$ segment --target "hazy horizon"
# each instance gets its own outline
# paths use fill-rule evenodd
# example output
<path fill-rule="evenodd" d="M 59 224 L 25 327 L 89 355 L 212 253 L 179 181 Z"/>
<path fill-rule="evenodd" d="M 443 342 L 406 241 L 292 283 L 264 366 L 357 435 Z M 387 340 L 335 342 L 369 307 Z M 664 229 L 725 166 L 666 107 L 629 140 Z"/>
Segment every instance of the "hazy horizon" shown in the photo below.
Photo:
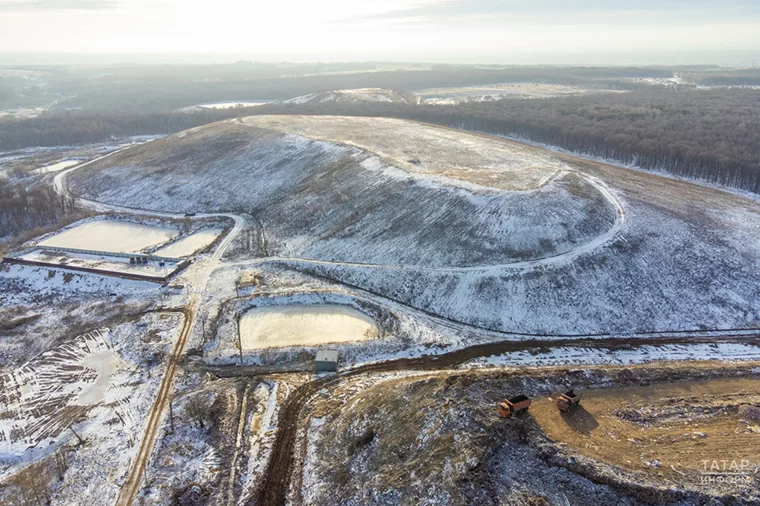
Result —
<path fill-rule="evenodd" d="M 525 66 L 536 65 L 559 66 L 659 66 L 696 65 L 715 65 L 725 67 L 760 67 L 760 50 L 754 51 L 676 51 L 641 53 L 519 53 L 507 54 L 500 57 L 480 58 L 476 56 L 460 58 L 433 57 L 427 58 L 423 57 L 411 59 L 375 58 L 357 59 L 336 57 L 328 54 L 319 59 L 302 57 L 296 54 L 282 57 L 262 54 L 236 53 L 136 53 L 18 52 L 0 52 L 0 66 L 107 65 L 176 65 L 199 64 L 233 64 L 241 61 L 268 64 L 325 64 L 334 63 L 407 64 L 437 64 L 506 65 Z"/>
<path fill-rule="evenodd" d="M 70 63 L 105 62 L 160 63 L 226 63 L 241 59 L 272 62 L 375 61 L 504 64 L 707 64 L 752 66 L 760 61 L 760 3 L 743 0 L 729 0 L 718 5 L 710 1 L 643 0 L 633 4 L 616 1 L 589 0 L 572 4 L 558 0 L 519 1 L 473 0 L 420 0 L 412 3 L 398 0 L 369 0 L 361 3 L 337 0 L 315 3 L 287 0 L 267 4 L 220 0 L 211 4 L 192 0 L 10 0 L 0 4 L 0 64 L 22 64 L 18 58 L 49 64 L 62 60 Z"/>

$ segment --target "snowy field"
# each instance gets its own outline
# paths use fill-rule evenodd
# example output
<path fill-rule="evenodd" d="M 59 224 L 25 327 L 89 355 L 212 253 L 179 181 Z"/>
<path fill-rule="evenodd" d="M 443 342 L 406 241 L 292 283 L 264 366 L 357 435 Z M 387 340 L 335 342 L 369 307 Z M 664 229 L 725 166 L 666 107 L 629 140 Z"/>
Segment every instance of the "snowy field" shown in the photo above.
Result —
<path fill-rule="evenodd" d="M 449 149 L 451 162 L 434 162 L 434 151 L 429 144 L 435 138 L 441 147 L 455 134 L 445 129 L 423 128 L 415 135 L 415 124 L 398 133 L 394 123 L 373 130 L 371 123 L 356 119 L 363 140 L 379 139 L 372 147 L 385 155 L 355 147 L 228 121 L 191 130 L 119 154 L 73 173 L 74 190 L 99 201 L 163 211 L 227 211 L 238 208 L 250 209 L 264 226 L 267 254 L 335 261 L 399 265 L 452 266 L 488 265 L 558 255 L 588 243 L 611 229 L 618 218 L 617 205 L 592 182 L 564 168 L 556 159 L 510 143 L 470 135 Z M 346 119 L 325 118 L 325 134 L 345 123 Z M 506 186 L 519 186 L 523 191 L 510 191 Z M 395 166 L 392 157 L 398 158 L 402 166 Z M 404 157 L 403 148 L 414 152 Z M 525 184 L 541 187 L 526 190 Z M 420 164 L 410 163 L 414 155 Z"/>
<path fill-rule="evenodd" d="M 505 83 L 501 84 L 446 88 L 428 88 L 414 91 L 419 103 L 441 105 L 453 105 L 465 102 L 483 102 L 499 100 L 505 98 L 544 98 L 588 93 L 593 91 L 572 86 L 540 83 Z"/>
<path fill-rule="evenodd" d="M 12 373 L 0 377 L 3 394 L 0 422 L 0 459 L 7 459 L 24 453 L 29 447 L 47 441 L 51 443 L 86 411 L 88 407 L 103 400 L 116 372 L 124 369 L 117 355 L 113 352 L 110 332 L 106 329 L 93 332 L 79 337 L 66 344 L 46 352 Z M 45 416 L 38 414 L 44 405 Z"/>
<path fill-rule="evenodd" d="M 259 117 L 199 127 L 121 153 L 72 173 L 74 191 L 99 201 L 160 211 L 197 212 L 201 224 L 189 219 L 177 227 L 90 218 L 43 239 L 42 245 L 187 256 L 209 247 L 224 230 L 203 211 L 247 213 L 235 226 L 234 261 L 220 262 L 215 254 L 202 255 L 166 287 L 43 268 L 0 264 L 0 312 L 2 327 L 0 394 L 0 478 L 36 473 L 40 464 L 54 466 L 64 454 L 68 470 L 47 477 L 52 503 L 114 504 L 132 465 L 183 317 L 177 309 L 164 313 L 155 309 L 191 306 L 194 317 L 170 399 L 171 415 L 159 420 L 155 446 L 137 501 L 159 504 L 190 502 L 195 490 L 227 505 L 252 499 L 269 455 L 282 401 L 310 375 L 289 372 L 273 378 L 208 379 L 211 371 L 239 365 L 271 370 L 310 366 L 315 352 L 325 343 L 340 351 L 341 367 L 349 368 L 384 360 L 444 353 L 476 344 L 543 339 L 547 345 L 471 361 L 460 368 L 624 365 L 671 360 L 759 361 L 760 348 L 752 343 L 641 345 L 632 338 L 608 348 L 593 345 L 548 347 L 553 339 L 601 332 L 624 338 L 638 332 L 723 329 L 760 328 L 760 203 L 718 190 L 591 162 L 512 142 L 401 121 L 358 118 Z M 73 254 L 66 261 L 109 263 L 107 256 Z M 255 273 L 257 284 L 241 295 L 236 282 Z M 0 488 L 0 503 L 12 503 L 15 485 Z M 309 482 L 319 479 L 308 464 L 302 489 L 309 498 Z M 320 414 L 313 412 L 316 421 L 307 434 L 319 433 Z M 307 461 L 316 459 L 315 449 L 303 446 Z M 323 391 L 315 397 L 329 401 L 331 392 Z M 51 256 L 32 252 L 32 259 Z"/>
<path fill-rule="evenodd" d="M 206 109 L 227 109 L 239 107 L 250 107 L 257 106 L 269 103 L 269 101 L 245 100 L 239 101 L 231 101 L 199 104 L 195 107 Z"/>
<path fill-rule="evenodd" d="M 536 147 L 396 120 L 333 118 L 256 117 L 193 129 L 129 150 L 75 174 L 74 189 L 100 201 L 171 211 L 250 209 L 262 225 L 268 255 L 294 258 L 293 267 L 363 289 L 375 295 L 478 327 L 516 333 L 552 334 L 627 333 L 681 330 L 751 328 L 760 327 L 760 204 L 713 188 L 575 158 Z"/>
<path fill-rule="evenodd" d="M 410 97 L 395 91 L 381 88 L 361 88 L 357 89 L 347 89 L 335 90 L 326 92 L 314 93 L 280 101 L 279 103 L 288 104 L 345 103 L 378 102 L 384 102 L 388 103 L 395 102 L 405 103 L 410 101 Z"/>
<path fill-rule="evenodd" d="M 63 269 L 5 264 L 0 264 L 0 305 L 7 308 L 15 306 L 24 306 L 35 300 L 40 300 L 46 297 L 65 298 L 75 298 L 81 296 L 95 296 L 114 293 L 120 296 L 134 296 L 138 298 L 148 297 L 156 288 L 156 284 L 139 281 L 132 281 L 91 274 L 69 272 Z"/>
<path fill-rule="evenodd" d="M 175 313 L 150 313 L 139 319 L 71 338 L 68 342 L 43 353 L 26 364 L 0 378 L 4 386 L 0 407 L 3 414 L 0 423 L 0 473 L 5 477 L 12 473 L 36 472 L 37 485 L 48 494 L 52 504 L 111 504 L 115 501 L 140 441 L 146 417 L 151 406 L 160 380 L 163 360 L 177 335 L 182 318 Z M 0 488 L 0 502 L 13 505 L 21 493 L 12 483 L 23 483 L 16 479 L 5 482 L 8 486 Z M 63 460 L 66 467 L 58 466 Z"/>
<path fill-rule="evenodd" d="M 498 142 L 481 136 L 398 119 L 330 116 L 253 116 L 242 119 L 243 124 L 276 130 L 309 138 L 352 146 L 377 155 L 385 161 L 411 174 L 458 180 L 475 185 L 508 190 L 523 190 L 539 188 L 558 170 L 563 169 L 564 165 L 546 153 L 516 143 Z"/>
<path fill-rule="evenodd" d="M 79 334 L 107 325 L 109 321 L 142 311 L 151 304 L 158 291 L 157 283 L 129 280 L 52 268 L 36 267 L 12 264 L 0 264 L 0 359 L 0 372 L 5 372 L 19 366 L 42 352 Z"/>

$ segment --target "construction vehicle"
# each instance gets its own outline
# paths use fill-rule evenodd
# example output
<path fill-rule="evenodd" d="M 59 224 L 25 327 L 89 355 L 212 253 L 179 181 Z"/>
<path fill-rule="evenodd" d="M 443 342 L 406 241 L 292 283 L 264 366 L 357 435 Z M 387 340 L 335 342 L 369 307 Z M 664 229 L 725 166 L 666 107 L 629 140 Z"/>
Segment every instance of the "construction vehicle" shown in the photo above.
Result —
<path fill-rule="evenodd" d="M 559 410 L 563 412 L 568 412 L 572 407 L 577 405 L 580 401 L 580 394 L 576 394 L 572 388 L 566 392 L 559 395 L 557 399 L 556 404 Z"/>
<path fill-rule="evenodd" d="M 518 412 L 526 411 L 533 401 L 525 395 L 519 395 L 514 397 L 507 399 L 498 406 L 497 411 L 501 417 L 507 418 Z"/>

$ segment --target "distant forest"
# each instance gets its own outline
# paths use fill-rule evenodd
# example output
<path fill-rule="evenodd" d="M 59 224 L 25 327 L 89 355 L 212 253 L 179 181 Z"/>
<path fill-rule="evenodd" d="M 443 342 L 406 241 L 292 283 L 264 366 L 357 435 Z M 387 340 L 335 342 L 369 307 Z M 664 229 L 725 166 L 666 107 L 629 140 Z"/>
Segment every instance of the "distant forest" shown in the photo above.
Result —
<path fill-rule="evenodd" d="M 674 87 L 652 87 L 625 93 L 610 93 L 528 100 L 522 99 L 508 99 L 492 102 L 472 102 L 448 106 L 415 106 L 383 103 L 279 105 L 263 106 L 251 111 L 257 114 L 285 113 L 362 115 L 406 118 L 450 127 L 524 139 L 555 146 L 578 153 L 606 159 L 760 194 L 760 90 L 732 89 L 705 90 Z"/>
<path fill-rule="evenodd" d="M 506 99 L 488 102 L 470 102 L 457 105 L 422 105 L 387 103 L 270 104 L 251 108 L 200 111 L 191 113 L 166 112 L 146 113 L 72 111 L 64 113 L 47 113 L 36 118 L 21 120 L 0 120 L 0 150 L 7 151 L 24 147 L 106 141 L 113 136 L 170 133 L 230 117 L 257 114 L 332 114 L 398 117 L 462 129 L 520 138 L 556 146 L 575 152 L 756 193 L 760 193 L 760 90 L 735 88 L 701 89 L 690 87 L 649 86 L 624 93 L 610 92 L 541 99 Z"/>
<path fill-rule="evenodd" d="M 220 120 L 241 115 L 241 110 L 230 109 L 228 110 L 201 110 L 190 113 L 132 113 L 110 112 L 87 112 L 75 111 L 46 113 L 38 117 L 26 119 L 0 119 L 0 151 L 10 151 L 35 146 L 52 146 L 102 142 L 134 135 L 168 134 Z"/>
<path fill-rule="evenodd" d="M 673 76 L 673 70 L 663 68 L 611 67 L 486 67 L 467 65 L 442 65 L 411 67 L 405 70 L 389 70 L 371 65 L 359 67 L 355 65 L 317 66 L 302 65 L 285 67 L 242 62 L 233 65 L 62 67 L 42 68 L 43 74 L 33 79 L 0 76 L 0 108 L 43 105 L 55 102 L 54 109 L 138 113 L 170 112 L 176 109 L 201 103 L 231 100 L 281 100 L 312 93 L 341 89 L 376 87 L 407 91 L 435 87 L 463 86 L 509 82 L 532 82 L 571 85 L 597 89 L 632 89 L 648 86 L 631 78 L 665 78 Z"/>

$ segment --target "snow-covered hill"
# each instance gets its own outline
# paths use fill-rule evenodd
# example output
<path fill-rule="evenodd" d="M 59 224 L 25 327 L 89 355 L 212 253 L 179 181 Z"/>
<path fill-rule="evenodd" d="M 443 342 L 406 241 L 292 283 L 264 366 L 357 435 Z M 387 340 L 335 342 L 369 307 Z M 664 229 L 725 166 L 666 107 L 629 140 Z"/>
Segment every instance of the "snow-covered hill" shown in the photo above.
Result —
<path fill-rule="evenodd" d="M 88 197 L 122 205 L 169 211 L 235 210 L 251 212 L 262 222 L 270 254 L 342 263 L 292 262 L 294 266 L 445 317 L 487 328 L 524 333 L 619 333 L 760 327 L 760 205 L 755 201 L 695 184 L 583 160 L 516 143 L 401 120 L 370 118 L 256 116 L 201 127 L 133 148 L 74 173 L 73 190 Z"/>
<path fill-rule="evenodd" d="M 565 170 L 560 162 L 509 143 L 398 120 L 343 118 L 260 117 L 244 121 L 229 121 L 191 130 L 116 155 L 74 174 L 73 190 L 93 199 L 134 207 L 181 212 L 218 210 L 251 212 L 263 223 L 270 254 L 336 261 L 435 267 L 491 265 L 558 255 L 594 240 L 615 225 L 616 208 L 587 178 Z M 327 136 L 347 132 L 343 143 L 314 139 L 311 128 Z"/>

